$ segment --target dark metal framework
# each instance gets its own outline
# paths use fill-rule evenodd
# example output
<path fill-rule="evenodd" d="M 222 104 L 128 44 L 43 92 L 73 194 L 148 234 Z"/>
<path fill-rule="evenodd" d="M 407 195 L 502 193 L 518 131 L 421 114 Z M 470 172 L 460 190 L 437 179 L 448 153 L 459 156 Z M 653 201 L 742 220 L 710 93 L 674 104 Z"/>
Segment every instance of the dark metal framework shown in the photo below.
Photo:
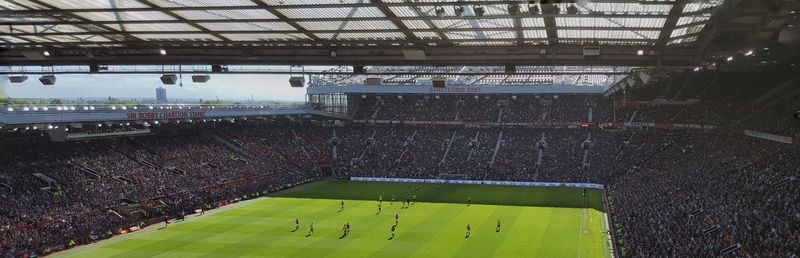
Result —
<path fill-rule="evenodd" d="M 322 64 L 349 65 L 596 65 L 657 66 L 689 66 L 698 63 L 698 39 L 704 39 L 705 25 L 714 21 L 716 12 L 739 0 L 698 1 L 694 0 L 597 0 L 575 3 L 541 4 L 537 1 L 478 1 L 462 0 L 422 1 L 390 0 L 113 0 L 0 0 L 0 50 L 0 64 L 12 65 L 41 64 Z M 584 56 L 583 46 L 601 46 L 601 56 Z M 424 50 L 425 58 L 410 59 L 402 52 L 409 49 Z M 50 56 L 37 56 L 33 51 L 49 50 Z M 578 13 L 566 12 L 573 5 L 577 7 Z M 770 19 L 788 14 L 770 14 Z M 161 56 L 161 48 L 169 54 Z"/>

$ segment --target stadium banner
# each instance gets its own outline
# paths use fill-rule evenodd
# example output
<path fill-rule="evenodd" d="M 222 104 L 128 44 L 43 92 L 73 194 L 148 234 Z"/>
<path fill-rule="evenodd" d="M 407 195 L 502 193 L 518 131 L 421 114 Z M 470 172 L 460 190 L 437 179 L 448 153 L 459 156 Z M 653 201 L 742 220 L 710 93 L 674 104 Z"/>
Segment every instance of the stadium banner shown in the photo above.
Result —
<path fill-rule="evenodd" d="M 583 183 L 569 183 L 547 182 L 532 182 L 510 181 L 475 180 L 445 179 L 425 179 L 403 178 L 387 178 L 365 177 L 350 177 L 350 181 L 375 182 L 411 183 L 427 183 L 450 184 L 460 184 L 483 185 L 495 185 L 518 186 L 532 186 L 555 187 L 570 187 L 583 188 L 604 189 L 603 184 Z"/>
<path fill-rule="evenodd" d="M 352 122 L 356 124 L 397 124 L 412 125 L 457 126 L 480 127 L 508 127 L 510 126 L 536 128 L 573 128 L 594 127 L 595 125 L 603 129 L 621 129 L 635 127 L 649 127 L 665 129 L 695 129 L 716 130 L 719 128 L 714 125 L 699 124 L 663 123 L 641 122 L 630 122 L 600 123 L 596 124 L 591 122 L 570 122 L 548 121 L 536 121 L 532 123 L 528 123 L 508 122 L 509 123 L 466 121 L 440 121 L 418 120 L 353 120 Z"/>
<path fill-rule="evenodd" d="M 160 111 L 158 112 L 129 112 L 126 114 L 128 119 L 132 120 L 147 119 L 168 119 L 191 118 L 206 118 L 206 111 Z"/>
<path fill-rule="evenodd" d="M 591 122 L 565 122 L 537 121 L 533 123 L 514 123 L 467 121 L 448 121 L 426 120 L 353 120 L 352 122 L 356 124 L 398 124 L 419 126 L 423 125 L 448 126 L 486 127 L 511 126 L 537 128 L 568 128 L 591 127 L 595 124 Z"/>
<path fill-rule="evenodd" d="M 744 134 L 748 136 L 767 140 L 783 143 L 788 144 L 793 144 L 793 140 L 791 137 L 772 134 L 755 131 L 750 130 L 746 130 L 745 129 Z"/>
<path fill-rule="evenodd" d="M 618 108 L 636 108 L 649 107 L 672 106 L 687 106 L 696 104 L 699 101 L 641 101 L 619 100 L 614 102 L 614 106 Z"/>

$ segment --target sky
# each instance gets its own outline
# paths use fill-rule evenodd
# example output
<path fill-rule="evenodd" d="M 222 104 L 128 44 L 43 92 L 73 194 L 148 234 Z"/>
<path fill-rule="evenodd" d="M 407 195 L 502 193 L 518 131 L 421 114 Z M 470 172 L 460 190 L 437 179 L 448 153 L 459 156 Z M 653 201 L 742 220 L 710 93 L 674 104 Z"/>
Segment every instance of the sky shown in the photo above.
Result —
<path fill-rule="evenodd" d="M 142 98 L 155 99 L 155 89 L 160 86 L 167 88 L 168 98 L 205 100 L 218 98 L 222 100 L 256 100 L 305 101 L 306 88 L 293 88 L 289 86 L 288 80 L 291 75 L 237 74 L 211 74 L 211 80 L 205 83 L 193 83 L 190 75 L 184 74 L 184 86 L 172 85 L 166 86 L 159 80 L 160 74 L 118 74 L 114 75 L 106 74 L 76 74 L 72 75 L 57 75 L 56 85 L 44 86 L 38 81 L 39 75 L 29 75 L 27 82 L 11 85 L 6 77 L 0 78 L 0 98 L 4 95 L 11 98 L 43 98 L 47 99 L 106 98 L 110 96 L 114 98 Z"/>

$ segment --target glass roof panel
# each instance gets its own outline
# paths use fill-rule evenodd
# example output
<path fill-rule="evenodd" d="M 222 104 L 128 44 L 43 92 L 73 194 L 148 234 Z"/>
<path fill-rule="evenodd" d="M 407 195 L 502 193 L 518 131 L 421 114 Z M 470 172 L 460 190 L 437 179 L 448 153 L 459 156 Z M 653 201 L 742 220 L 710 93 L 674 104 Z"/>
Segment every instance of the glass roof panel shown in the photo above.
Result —
<path fill-rule="evenodd" d="M 436 16 L 435 11 L 435 6 L 415 6 L 417 7 L 412 7 L 412 10 L 416 9 L 419 14 L 420 15 L 414 15 L 415 17 Z M 445 16 L 454 16 L 453 14 L 449 13 L 448 12 L 448 11 L 452 12 L 452 10 L 448 10 L 448 8 L 445 8 Z"/>
<path fill-rule="evenodd" d="M 84 39 L 85 41 L 96 42 L 108 42 L 112 41 L 111 39 L 98 35 L 93 35 L 89 36 L 75 36 Z"/>
<path fill-rule="evenodd" d="M 23 6 L 22 6 L 14 4 L 14 3 L 4 1 L 0 1 L 0 9 L 5 10 L 25 10 L 28 8 Z"/>
<path fill-rule="evenodd" d="M 200 31 L 200 29 L 185 23 L 150 23 L 146 24 L 125 24 L 125 30 L 134 32 L 139 31 Z"/>
<path fill-rule="evenodd" d="M 29 41 L 15 37 L 11 36 L 0 35 L 0 40 L 11 43 L 28 43 Z"/>
<path fill-rule="evenodd" d="M 108 0 L 99 1 L 85 0 L 50 0 L 46 1 L 48 4 L 60 9 L 107 9 L 114 8 L 118 9 L 133 8 L 144 8 L 149 7 L 138 0 L 116 0 L 112 1 Z"/>
<path fill-rule="evenodd" d="M 199 34 L 132 34 L 132 36 L 145 40 L 150 41 L 218 41 L 220 40 L 212 35 L 206 34 L 197 33 Z"/>
<path fill-rule="evenodd" d="M 272 6 L 287 5 L 307 5 L 328 4 L 349 4 L 368 3 L 371 1 L 367 0 L 261 0 L 265 3 Z"/>
<path fill-rule="evenodd" d="M 494 39 L 512 39 L 516 38 L 516 32 L 514 31 L 504 30 L 506 31 L 485 31 L 483 32 L 487 38 Z"/>
<path fill-rule="evenodd" d="M 390 6 L 389 8 L 396 16 L 401 17 L 418 17 L 421 15 L 418 15 L 414 8 L 406 6 Z"/>
<path fill-rule="evenodd" d="M 714 8 L 724 3 L 724 0 L 713 0 L 709 1 L 704 1 L 688 3 L 684 6 L 683 13 L 696 12 L 700 11 Z"/>
<path fill-rule="evenodd" d="M 698 24 L 700 25 L 689 26 L 691 27 L 680 28 L 673 30 L 671 36 L 669 37 L 673 38 L 683 36 L 689 34 L 693 34 L 698 33 L 702 30 L 705 25 L 706 24 Z"/>
<path fill-rule="evenodd" d="M 696 41 L 698 37 L 696 36 L 692 36 L 688 37 L 670 40 L 667 44 L 668 45 L 673 45 L 687 43 L 695 42 Z"/>
<path fill-rule="evenodd" d="M 705 22 L 709 20 L 711 15 L 707 14 L 708 15 L 704 15 L 686 16 L 680 17 L 676 25 L 677 26 L 679 26 L 694 23 Z"/>
<path fill-rule="evenodd" d="M 474 20 L 474 23 L 472 22 L 469 23 L 475 27 L 473 24 L 477 24 L 479 28 L 513 28 L 514 24 L 512 19 L 481 19 L 479 20 Z"/>
<path fill-rule="evenodd" d="M 195 10 L 175 11 L 173 12 L 189 20 L 219 20 L 252 19 L 274 19 L 278 18 L 268 11 L 255 9 L 234 9 L 232 10 Z"/>
<path fill-rule="evenodd" d="M 85 32 L 86 30 L 82 28 L 72 25 L 54 25 L 56 26 L 48 25 L 42 25 L 44 26 L 39 26 L 40 30 L 38 31 L 41 33 L 64 32 Z"/>
<path fill-rule="evenodd" d="M 310 38 L 304 34 L 300 33 L 274 33 L 252 34 L 222 34 L 222 36 L 234 41 L 290 41 L 309 40 Z"/>
<path fill-rule="evenodd" d="M 199 25 L 204 27 L 212 31 L 256 31 L 260 30 L 267 31 L 295 31 L 295 28 L 288 24 L 284 22 L 258 22 L 244 23 L 227 22 L 223 23 L 199 23 Z"/>
<path fill-rule="evenodd" d="M 179 7 L 192 6 L 196 7 L 209 6 L 256 6 L 256 4 L 249 0 L 147 0 L 161 7 Z"/>
<path fill-rule="evenodd" d="M 18 25 L 14 26 L 4 26 L 12 32 L 25 33 L 37 33 L 43 30 L 47 30 L 46 29 L 51 26 L 44 27 L 42 26 L 28 25 Z"/>
<path fill-rule="evenodd" d="M 434 32 L 430 32 L 426 31 L 427 32 L 414 32 L 413 34 L 419 38 L 422 39 L 441 39 L 438 34 L 439 33 Z"/>
<path fill-rule="evenodd" d="M 526 39 L 532 39 L 547 38 L 547 35 L 545 30 L 525 30 L 524 29 L 523 34 Z"/>
<path fill-rule="evenodd" d="M 78 12 L 74 14 L 93 21 L 116 21 L 120 20 L 125 21 L 134 21 L 157 20 L 176 20 L 176 19 L 162 12 L 158 11 L 139 11 L 135 12 L 125 11 L 119 12 Z"/>
<path fill-rule="evenodd" d="M 50 39 L 51 39 L 56 42 L 110 42 L 111 40 L 105 37 L 104 37 L 97 35 L 88 36 L 84 35 L 79 36 L 65 35 L 53 35 L 49 36 L 46 36 Z"/>
<path fill-rule="evenodd" d="M 524 27 L 543 27 L 545 26 L 544 19 L 542 18 L 522 18 L 521 20 L 523 28 Z"/>
<path fill-rule="evenodd" d="M 317 33 L 315 34 L 317 37 L 334 40 L 334 36 L 339 40 L 388 40 L 405 39 L 404 34 L 399 32 L 384 32 L 380 33 L 337 33 L 339 34 L 331 33 Z"/>
<path fill-rule="evenodd" d="M 39 43 L 54 42 L 54 41 L 48 38 L 40 36 L 35 36 L 31 35 L 29 36 L 17 36 L 20 38 L 27 40 L 31 42 Z"/>
<path fill-rule="evenodd" d="M 410 29 L 430 29 L 430 28 L 425 21 L 419 20 L 403 20 L 404 25 Z"/>
<path fill-rule="evenodd" d="M 658 38 L 660 31 L 628 31 L 606 30 L 572 30 L 558 29 L 558 38 L 587 39 L 654 39 Z"/>
<path fill-rule="evenodd" d="M 343 27 L 343 21 L 330 21 L 318 22 L 311 21 L 307 22 L 298 22 L 298 26 L 299 25 L 311 31 L 320 30 L 340 30 L 341 27 Z"/>
<path fill-rule="evenodd" d="M 508 13 L 507 5 L 505 4 L 500 4 L 496 5 L 485 5 L 485 14 L 483 15 L 507 15 Z M 474 14 L 474 10 L 467 10 L 471 8 L 465 8 L 465 13 L 473 14 L 472 17 Z"/>
<path fill-rule="evenodd" d="M 606 27 L 621 28 L 630 27 L 653 28 L 659 28 L 663 27 L 666 21 L 666 18 L 609 18 L 587 17 L 556 17 L 556 24 L 560 27 Z"/>
<path fill-rule="evenodd" d="M 447 20 L 432 20 L 432 22 L 436 27 L 441 29 L 458 28 L 470 28 L 472 27 L 468 21 L 469 20 L 463 19 L 449 19 Z"/>
<path fill-rule="evenodd" d="M 398 29 L 391 21 L 385 20 L 377 20 L 373 21 L 346 21 L 348 22 L 336 21 L 314 22 L 313 21 L 305 22 L 298 22 L 298 24 L 307 29 L 312 31 L 321 30 L 385 30 Z"/>
<path fill-rule="evenodd" d="M 450 39 L 458 40 L 469 39 L 478 39 L 478 34 L 474 31 L 451 31 L 449 32 L 445 32 L 446 36 Z"/>
<path fill-rule="evenodd" d="M 27 17 L 12 16 L 8 17 L 0 17 L 0 21 L 5 22 L 35 22 L 54 21 L 58 21 L 58 19 L 47 17 Z"/>
<path fill-rule="evenodd" d="M 650 4 L 628 3 L 605 3 L 590 2 L 583 4 L 578 4 L 579 9 L 583 11 L 596 12 L 612 14 L 654 14 L 665 15 L 669 13 L 673 5 L 671 4 Z M 563 11 L 566 7 L 566 4 L 564 4 Z"/>
<path fill-rule="evenodd" d="M 392 21 L 386 20 L 376 20 L 372 21 L 350 21 L 345 23 L 344 30 L 384 30 L 391 29 L 395 30 L 398 29 Z"/>
<path fill-rule="evenodd" d="M 5 1 L 0 1 L 0 7 L 2 7 L 8 10 L 27 10 L 31 9 L 38 10 L 49 9 L 42 6 L 38 4 L 36 4 L 27 0 L 17 0 L 13 1 L 3 0 Z"/>
<path fill-rule="evenodd" d="M 346 18 L 355 17 L 359 18 L 366 17 L 386 17 L 377 7 L 360 7 L 358 8 L 316 8 L 294 9 L 281 9 L 277 10 L 289 18 Z"/>

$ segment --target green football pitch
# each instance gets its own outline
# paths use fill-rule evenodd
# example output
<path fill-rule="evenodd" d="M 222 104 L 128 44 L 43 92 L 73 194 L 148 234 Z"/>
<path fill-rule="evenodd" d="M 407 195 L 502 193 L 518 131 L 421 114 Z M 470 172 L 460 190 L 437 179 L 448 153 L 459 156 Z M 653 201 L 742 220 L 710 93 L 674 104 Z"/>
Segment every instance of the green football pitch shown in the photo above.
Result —
<path fill-rule="evenodd" d="M 330 180 L 307 184 L 272 194 L 267 197 L 244 202 L 159 229 L 155 225 L 141 231 L 58 253 L 58 257 L 382 257 L 610 257 L 600 191 L 588 189 L 584 198 L 582 189 L 559 187 L 490 186 L 484 185 L 449 185 L 355 182 Z M 411 197 L 416 194 L 417 202 L 404 209 L 401 202 L 391 202 L 392 198 Z M 391 238 L 391 228 L 395 223 L 395 214 L 399 214 L 395 237 Z M 342 226 L 349 222 L 351 226 L 350 235 L 343 236 Z M 383 197 L 381 212 L 377 213 L 379 196 Z M 294 221 L 297 217 L 302 225 L 295 231 Z M 311 222 L 315 225 L 313 234 L 308 235 Z M 466 224 L 471 226 L 470 236 L 466 237 Z M 501 221 L 501 229 L 496 231 L 497 219 Z M 344 210 L 339 206 L 344 199 Z M 471 206 L 465 203 L 471 198 Z"/>

